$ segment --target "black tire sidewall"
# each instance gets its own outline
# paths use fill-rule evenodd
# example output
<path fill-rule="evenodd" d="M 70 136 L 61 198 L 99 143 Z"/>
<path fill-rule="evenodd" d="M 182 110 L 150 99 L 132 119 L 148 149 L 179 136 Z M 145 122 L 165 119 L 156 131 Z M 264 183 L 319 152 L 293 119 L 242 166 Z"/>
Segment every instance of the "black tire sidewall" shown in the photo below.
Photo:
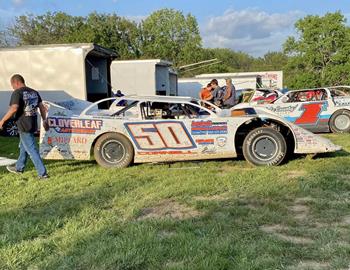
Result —
<path fill-rule="evenodd" d="M 133 160 L 134 156 L 134 149 L 130 141 L 123 135 L 116 133 L 107 133 L 98 138 L 95 144 L 94 149 L 94 156 L 97 163 L 101 166 L 105 168 L 124 168 L 130 165 L 130 164 Z M 124 147 L 125 151 L 125 155 L 119 162 L 115 163 L 111 163 L 105 160 L 102 154 L 102 147 L 109 141 L 113 141 L 118 141 Z"/>
<path fill-rule="evenodd" d="M 257 128 L 249 132 L 245 138 L 243 144 L 243 154 L 247 162 L 253 165 L 258 166 L 271 166 L 278 165 L 283 162 L 287 154 L 287 149 L 286 142 L 284 138 L 280 132 L 272 128 L 266 127 L 260 127 L 262 128 Z M 252 143 L 259 137 L 267 137 L 265 136 L 273 138 L 274 141 L 276 141 L 277 151 L 273 158 L 268 160 L 262 160 L 257 157 L 252 148 L 253 147 Z"/>
<path fill-rule="evenodd" d="M 350 126 L 346 129 L 345 130 L 341 130 L 336 127 L 334 123 L 335 123 L 336 118 L 341 115 L 347 115 L 349 118 L 350 121 L 350 111 L 346 110 L 338 110 L 331 116 L 329 124 L 330 131 L 333 133 L 346 133 L 350 132 Z"/>

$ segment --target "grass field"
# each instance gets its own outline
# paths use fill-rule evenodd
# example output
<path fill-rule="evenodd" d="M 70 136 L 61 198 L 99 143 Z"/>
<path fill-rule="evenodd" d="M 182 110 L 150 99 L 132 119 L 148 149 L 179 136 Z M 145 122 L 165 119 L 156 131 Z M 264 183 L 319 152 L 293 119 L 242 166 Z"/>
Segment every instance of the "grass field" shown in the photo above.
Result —
<path fill-rule="evenodd" d="M 46 162 L 51 178 L 47 181 L 38 181 L 32 164 L 22 176 L 8 174 L 4 167 L 0 167 L 0 269 L 345 269 L 349 269 L 350 261 L 350 152 L 350 135 L 324 135 L 334 142 L 343 146 L 344 150 L 337 153 L 318 156 L 313 159 L 302 157 L 296 158 L 283 166 L 275 167 L 251 167 L 243 160 L 234 160 L 135 165 L 125 169 L 106 170 L 91 162 L 64 161 Z M 16 159 L 18 139 L 0 138 L 0 155 Z"/>

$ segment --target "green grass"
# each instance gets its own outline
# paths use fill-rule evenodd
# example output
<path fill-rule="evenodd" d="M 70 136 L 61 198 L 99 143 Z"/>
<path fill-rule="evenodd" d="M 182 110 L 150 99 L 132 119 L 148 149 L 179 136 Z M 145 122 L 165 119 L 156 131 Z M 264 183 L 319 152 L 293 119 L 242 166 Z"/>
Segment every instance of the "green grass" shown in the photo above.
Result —
<path fill-rule="evenodd" d="M 45 161 L 51 178 L 44 182 L 37 180 L 36 173 L 31 164 L 22 176 L 9 174 L 4 167 L 0 167 L 0 269 L 348 269 L 350 262 L 350 156 L 350 135 L 324 135 L 345 148 L 341 152 L 318 156 L 313 159 L 298 157 L 280 167 L 252 167 L 242 160 L 187 162 L 168 164 L 142 164 L 123 169 L 106 170 L 91 162 L 63 161 Z M 18 151 L 18 139 L 0 138 L 0 156 L 16 158 Z"/>

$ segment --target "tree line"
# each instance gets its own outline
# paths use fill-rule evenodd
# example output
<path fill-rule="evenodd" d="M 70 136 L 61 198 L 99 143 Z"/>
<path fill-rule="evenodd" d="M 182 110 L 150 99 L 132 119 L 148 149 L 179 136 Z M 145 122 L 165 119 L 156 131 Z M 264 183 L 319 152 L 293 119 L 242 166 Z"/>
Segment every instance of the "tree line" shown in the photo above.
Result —
<path fill-rule="evenodd" d="M 284 43 L 282 52 L 268 52 L 262 57 L 253 57 L 243 52 L 239 52 L 226 48 L 204 48 L 196 18 L 190 14 L 185 15 L 180 11 L 172 9 L 162 9 L 154 12 L 144 19 L 138 22 L 113 14 L 101 14 L 94 12 L 86 16 L 74 16 L 61 12 L 48 12 L 42 15 L 36 15 L 28 14 L 16 17 L 14 24 L 0 32 L 0 46 L 69 43 L 77 43 L 92 42 L 116 51 L 119 59 L 136 59 L 159 58 L 172 61 L 177 68 L 181 66 L 205 60 L 217 58 L 219 64 L 205 65 L 197 69 L 181 70 L 179 76 L 188 77 L 202 73 L 236 72 L 253 71 L 284 70 L 284 82 L 290 88 L 301 88 L 331 85 L 350 84 L 350 28 L 346 23 L 346 18 L 340 12 L 328 13 L 323 16 L 315 15 L 310 15 L 298 20 L 295 24 L 296 36 L 288 37 Z"/>

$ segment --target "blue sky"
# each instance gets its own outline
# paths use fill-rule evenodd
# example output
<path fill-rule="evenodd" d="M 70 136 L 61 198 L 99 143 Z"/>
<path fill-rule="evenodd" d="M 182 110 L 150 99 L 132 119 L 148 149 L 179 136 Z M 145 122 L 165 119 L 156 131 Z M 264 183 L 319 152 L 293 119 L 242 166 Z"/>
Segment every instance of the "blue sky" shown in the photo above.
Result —
<path fill-rule="evenodd" d="M 248 0 L 244 1 L 228 0 L 162 0 L 100 0 L 96 1 L 92 0 L 0 0 L 0 26 L 3 27 L 13 22 L 14 17 L 26 13 L 40 14 L 50 11 L 63 11 L 72 15 L 86 15 L 93 11 L 116 14 L 137 20 L 144 18 L 154 11 L 163 8 L 172 8 L 183 11 L 185 14 L 190 13 L 197 18 L 205 47 L 224 47 L 246 52 L 255 56 L 260 56 L 269 51 L 281 50 L 281 46 L 287 36 L 295 34 L 293 25 L 297 19 L 309 14 L 315 14 L 322 15 L 328 12 L 341 11 L 350 20 L 350 0 L 302 0 L 287 1 L 275 0 Z"/>

